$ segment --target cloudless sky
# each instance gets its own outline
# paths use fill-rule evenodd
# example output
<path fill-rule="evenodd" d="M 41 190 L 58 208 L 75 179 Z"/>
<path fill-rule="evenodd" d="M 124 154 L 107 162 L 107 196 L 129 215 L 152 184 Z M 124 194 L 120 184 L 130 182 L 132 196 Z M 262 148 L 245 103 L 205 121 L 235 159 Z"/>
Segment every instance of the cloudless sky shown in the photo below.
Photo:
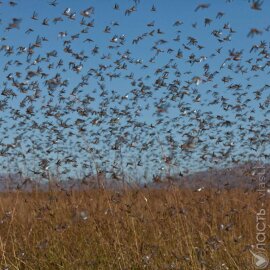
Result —
<path fill-rule="evenodd" d="M 106 88 L 110 91 L 114 90 L 121 95 L 129 95 L 132 88 L 124 76 L 134 72 L 136 79 L 150 75 L 150 81 L 145 80 L 149 85 L 153 84 L 153 80 L 156 69 L 168 63 L 171 58 L 176 62 L 175 54 L 180 48 L 184 55 L 183 60 L 179 60 L 178 68 L 182 75 L 181 79 L 182 84 L 196 76 L 202 77 L 203 71 L 203 64 L 208 63 L 212 72 L 219 71 L 218 80 L 210 84 L 202 84 L 198 86 L 199 93 L 205 105 L 212 100 L 212 96 L 207 94 L 207 90 L 213 90 L 213 84 L 218 83 L 217 91 L 223 96 L 233 100 L 232 96 L 220 79 L 228 74 L 227 69 L 219 69 L 228 55 L 228 49 L 243 50 L 243 65 L 250 69 L 244 62 L 253 56 L 250 50 L 253 45 L 264 39 L 269 47 L 269 32 L 264 30 L 270 23 L 269 17 L 270 1 L 264 1 L 261 12 L 250 9 L 251 1 L 238 0 L 232 1 L 219 0 L 215 1 L 202 1 L 210 4 L 210 8 L 193 11 L 201 1 L 183 0 L 141 0 L 136 7 L 137 11 L 126 17 L 124 11 L 134 5 L 134 1 L 118 0 L 88 0 L 59 0 L 56 7 L 50 6 L 48 1 L 38 0 L 16 0 L 16 7 L 12 7 L 4 0 L 0 7 L 0 38 L 6 38 L 0 42 L 0 48 L 4 45 L 14 46 L 14 50 L 21 45 L 27 47 L 35 42 L 37 37 L 46 37 L 49 41 L 43 42 L 42 48 L 37 49 L 32 59 L 53 50 L 58 52 L 56 59 L 51 60 L 56 64 L 62 58 L 65 63 L 63 67 L 68 70 L 64 73 L 59 69 L 46 70 L 45 63 L 40 64 L 51 78 L 58 71 L 63 78 L 69 81 L 67 96 L 71 93 L 73 88 L 81 81 L 81 77 L 91 68 L 97 68 L 100 63 L 108 65 L 113 63 L 118 57 L 114 51 L 108 49 L 108 45 L 114 45 L 110 41 L 113 36 L 125 35 L 126 42 L 119 50 L 123 54 L 128 48 L 134 61 L 140 61 L 149 67 L 143 70 L 139 64 L 129 65 L 127 71 L 114 71 L 121 74 L 120 79 L 105 82 Z M 72 41 L 71 48 L 77 52 L 82 52 L 89 57 L 83 64 L 82 72 L 78 73 L 68 69 L 68 62 L 74 61 L 63 52 L 63 41 L 80 32 L 85 26 L 80 25 L 81 16 L 79 12 L 91 6 L 95 8 L 94 14 L 86 22 L 94 21 L 94 27 L 89 29 L 88 34 L 80 34 L 79 38 Z M 254 98 L 252 93 L 270 82 L 267 68 L 265 71 L 258 71 L 259 77 L 253 77 L 254 74 L 229 74 L 233 79 L 233 83 L 243 84 L 244 88 L 250 82 L 246 79 L 250 77 L 252 86 L 248 93 L 247 97 Z M 8 74 L 19 70 L 24 74 L 28 65 L 25 55 L 17 56 L 5 56 L 5 50 L 0 51 L 0 66 L 2 70 L 8 61 L 17 59 L 23 64 L 19 67 L 11 66 L 1 76 L 2 88 Z M 196 49 L 196 57 L 201 56 L 207 59 L 200 64 L 191 65 L 185 62 L 193 51 L 184 50 L 182 44 L 187 44 L 188 36 L 195 37 L 200 45 L 205 47 L 201 50 Z M 155 93 L 152 99 L 140 101 L 143 108 L 149 102 L 152 110 L 143 110 L 140 119 L 150 124 L 155 122 L 158 116 L 152 114 L 155 110 L 153 104 L 165 95 L 164 91 Z M 154 64 L 149 63 L 149 59 L 155 54 L 151 48 L 160 37 L 167 40 L 166 44 L 158 46 L 167 51 L 168 47 L 174 50 L 173 54 L 161 53 Z M 88 93 L 96 99 L 92 106 L 98 108 L 102 99 L 95 90 L 99 86 L 94 78 L 89 79 L 90 84 L 82 90 L 81 97 Z M 154 29 L 160 29 L 165 35 L 148 37 L 134 45 L 132 42 L 135 38 L 153 29 L 145 26 L 152 21 L 156 22 Z M 211 34 L 214 29 L 222 31 L 221 38 L 230 35 L 229 31 L 222 28 L 226 23 L 237 33 L 232 34 L 230 42 L 219 43 Z M 221 111 L 219 104 L 211 108 L 215 115 L 221 115 L 233 121 L 238 120 L 234 118 L 234 113 Z M 172 119 L 178 116 L 178 110 L 174 103 L 168 100 L 167 104 L 169 108 L 167 118 Z M 255 111 L 256 121 L 263 121 L 265 117 L 258 108 L 259 102 L 254 100 L 250 105 Z M 5 30 L 13 18 L 23 19 L 19 29 Z M 69 20 L 62 14 L 66 8 L 70 8 L 72 12 L 76 12 L 76 20 Z M 262 30 L 263 34 L 252 37 L 246 37 L 252 27 Z M 194 110 L 209 111 L 209 107 L 198 103 L 190 105 Z M 50 97 L 42 90 L 42 98 L 35 103 L 41 108 L 44 101 L 48 101 Z M 11 108 L 19 108 L 20 93 L 18 98 L 13 98 Z M 194 155 L 192 167 L 201 169 L 200 162 Z M 11 141 L 16 134 L 16 128 L 9 131 L 10 137 L 4 140 Z M 184 138 L 173 129 L 173 133 L 179 142 L 183 142 Z M 51 21 L 60 15 L 65 21 L 55 24 Z M 96 46 L 100 47 L 100 53 L 95 56 L 90 51 Z M 112 54 L 112 60 L 100 60 L 101 55 Z M 111 106 L 119 106 L 122 110 L 126 104 L 130 105 L 129 101 L 120 105 L 111 101 Z M 103 31 L 107 25 L 112 27 L 111 33 L 106 35 Z M 203 25 L 206 17 L 212 19 L 212 23 L 208 26 Z M 45 120 L 38 110 L 36 119 L 41 122 Z M 183 21 L 182 25 L 178 27 L 172 27 L 176 20 Z M 31 18 L 34 11 L 38 14 L 38 20 L 34 22 Z M 49 18 L 49 26 L 43 26 L 42 22 L 44 18 Z M 66 117 L 71 122 L 75 122 L 75 116 L 71 114 Z M 10 117 L 10 112 L 0 112 L 1 117 Z M 224 16 L 220 19 L 216 19 L 217 12 L 223 12 Z M 59 37 L 59 32 L 66 32 L 68 36 L 63 38 Z M 112 10 L 116 2 L 120 7 L 120 11 Z M 237 150 L 241 150 L 239 138 L 234 138 L 234 142 L 239 143 Z M 179 43 L 172 40 L 179 34 L 180 38 Z M 93 39 L 92 43 L 82 42 L 88 38 Z M 115 21 L 119 22 L 119 26 L 110 26 Z M 156 8 L 156 12 L 150 12 L 153 4 Z M 24 33 L 30 28 L 35 30 L 28 34 Z M 216 50 L 222 47 L 221 54 L 217 54 Z M 9 120 L 7 126 L 11 127 L 14 123 Z M 264 91 L 262 100 L 266 98 L 267 91 Z M 187 123 L 189 119 L 182 119 L 183 123 Z M 193 23 L 197 23 L 197 28 L 192 27 Z M 54 99 L 55 105 L 59 101 Z M 190 74 L 184 73 L 191 70 Z M 217 56 L 211 57 L 211 53 Z M 191 167 L 190 163 L 185 167 Z M 43 85 L 43 81 L 39 82 Z"/>

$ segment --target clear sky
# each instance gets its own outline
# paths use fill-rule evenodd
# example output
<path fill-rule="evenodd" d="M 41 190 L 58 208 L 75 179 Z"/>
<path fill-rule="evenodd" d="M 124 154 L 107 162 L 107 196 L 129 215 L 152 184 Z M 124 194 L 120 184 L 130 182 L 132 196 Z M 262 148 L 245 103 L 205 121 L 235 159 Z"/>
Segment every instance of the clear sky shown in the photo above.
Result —
<path fill-rule="evenodd" d="M 99 126 L 91 125 L 95 115 L 87 118 L 86 141 L 88 132 L 97 132 L 102 139 L 103 130 L 109 130 L 110 120 L 114 117 L 113 108 L 129 112 L 138 123 L 154 124 L 156 134 L 153 145 L 151 132 L 127 124 L 127 118 L 120 119 L 117 136 L 108 137 L 108 131 L 104 131 L 104 137 L 99 145 L 101 153 L 108 146 L 106 167 L 116 157 L 116 153 L 110 149 L 118 141 L 119 133 L 129 132 L 128 139 L 140 137 L 138 145 L 146 144 L 151 146 L 142 153 L 142 147 L 138 148 L 123 147 L 125 162 L 137 164 L 146 164 L 147 170 L 156 173 L 165 171 L 164 157 L 175 154 L 174 171 L 204 169 L 206 165 L 210 167 L 223 164 L 221 161 L 213 161 L 213 156 L 203 164 L 201 159 L 203 144 L 209 145 L 208 154 L 228 148 L 210 140 L 208 135 L 224 137 L 231 129 L 234 133 L 233 138 L 225 139 L 235 144 L 233 156 L 243 151 L 243 143 L 247 138 L 240 138 L 239 124 L 249 126 L 249 116 L 255 117 L 254 123 L 264 123 L 268 116 L 258 107 L 269 95 L 269 89 L 259 90 L 269 83 L 269 67 L 251 71 L 252 65 L 266 64 L 267 59 L 259 60 L 258 52 L 249 52 L 253 45 L 264 41 L 269 49 L 269 19 L 270 1 L 263 1 L 262 10 L 251 9 L 251 1 L 238 0 L 232 1 L 221 0 L 213 1 L 202 1 L 210 4 L 209 8 L 194 10 L 203 2 L 188 0 L 141 0 L 136 6 L 136 11 L 128 16 L 124 12 L 134 5 L 134 1 L 120 0 L 99 0 L 93 1 L 58 0 L 56 6 L 49 5 L 49 1 L 37 0 L 16 0 L 16 6 L 9 5 L 9 1 L 3 0 L 0 6 L 0 45 L 1 69 L 3 70 L 0 81 L 2 89 L 9 88 L 13 89 L 12 80 L 7 81 L 7 76 L 19 71 L 23 74 L 16 82 L 38 81 L 42 96 L 34 102 L 35 115 L 30 118 L 29 123 L 33 120 L 40 124 L 46 122 L 43 108 L 45 104 L 55 105 L 59 111 L 65 111 L 74 89 L 82 80 L 93 69 L 99 69 L 104 76 L 104 81 L 100 81 L 98 77 L 91 75 L 87 85 L 80 88 L 77 98 L 82 100 L 87 94 L 95 99 L 90 106 L 93 110 L 102 110 L 103 102 L 108 98 L 110 116 Z M 201 115 L 201 119 L 208 119 L 204 113 L 209 113 L 235 122 L 235 126 L 216 128 L 218 121 L 213 120 L 214 126 L 205 131 L 200 137 L 203 142 L 199 150 L 187 154 L 178 148 L 172 153 L 165 136 L 171 134 L 180 147 L 187 139 L 185 133 L 198 136 L 196 114 Z M 181 92 L 190 81 L 200 78 L 204 80 L 204 64 L 209 65 L 209 73 L 219 72 L 211 81 L 190 84 L 192 94 L 182 100 L 177 96 L 174 100 L 173 91 L 166 88 L 155 91 L 155 82 L 159 75 L 156 71 L 170 62 L 168 84 L 172 84 L 175 79 L 174 73 L 176 69 L 180 72 Z M 20 109 L 19 105 L 26 94 L 14 90 L 18 96 L 14 98 L 8 98 L 9 109 L 0 112 L 2 118 L 9 120 L 1 124 L 1 130 L 8 129 L 2 139 L 3 143 L 13 143 L 14 139 L 21 131 L 17 119 L 12 118 L 15 109 Z M 79 136 L 68 135 L 69 131 L 74 129 L 74 124 L 78 116 L 75 111 L 63 114 L 62 119 L 72 127 L 62 131 L 66 139 L 59 145 L 65 150 L 64 157 L 73 156 L 83 164 L 84 157 L 79 145 L 82 140 Z M 29 70 L 36 70 L 39 66 L 51 79 L 58 72 L 63 80 L 68 80 L 64 95 L 66 100 L 60 103 L 58 93 L 51 97 L 46 89 L 45 80 L 39 76 L 24 78 Z M 233 91 L 226 88 L 231 84 L 241 84 L 246 95 L 239 98 L 242 102 L 249 98 L 248 106 L 243 108 L 244 122 L 236 117 L 236 110 L 221 110 L 220 97 L 224 97 L 235 106 L 237 101 Z M 46 145 L 54 136 L 51 130 L 41 131 L 31 129 L 29 124 L 20 152 L 32 147 L 28 137 L 36 137 Z M 134 73 L 134 80 L 141 81 L 150 88 L 151 96 L 141 97 L 134 103 L 132 90 L 141 88 L 130 84 L 130 80 L 126 78 L 130 73 Z M 16 55 L 18 47 L 31 47 L 36 40 L 43 37 L 47 38 L 42 43 L 41 48 L 36 48 L 28 63 L 26 54 Z M 223 63 L 229 56 L 230 50 L 243 51 L 240 61 L 233 61 L 231 69 L 228 62 Z M 82 17 L 80 13 L 89 7 L 94 7 L 94 13 L 84 21 L 95 26 L 90 27 L 80 24 Z M 126 69 L 115 69 L 118 59 L 124 58 L 128 49 L 131 55 Z M 72 57 L 64 52 L 65 46 L 70 46 L 75 53 L 88 56 L 85 61 Z M 36 156 L 36 164 L 49 147 L 45 147 L 32 153 L 28 160 Z M 48 155 L 51 159 L 52 164 L 51 168 L 55 168 L 55 162 L 62 158 L 52 150 Z M 18 29 L 7 29 L 13 18 L 22 19 Z M 46 57 L 52 50 L 57 50 L 57 57 L 52 56 L 39 63 L 34 63 L 35 59 Z M 77 13 L 73 21 L 62 13 L 68 8 Z M 247 35 L 253 27 L 263 32 L 253 37 Z M 14 46 L 15 53 L 8 57 L 5 45 Z M 101 95 L 100 83 L 109 91 L 107 98 Z M 214 99 L 213 94 L 216 90 L 219 101 L 217 105 L 208 105 Z M 72 63 L 83 66 L 79 73 L 71 69 Z M 188 43 L 188 37 L 196 39 L 201 48 Z M 261 91 L 261 99 L 255 101 L 253 92 L 257 90 Z M 185 117 L 184 105 L 189 105 L 192 113 Z M 232 81 L 226 84 L 222 82 L 222 77 L 230 76 Z M 165 108 L 165 113 L 158 114 L 156 104 L 160 104 L 160 108 Z M 114 92 L 128 99 L 114 100 Z M 191 64 L 187 62 L 193 57 L 199 59 L 199 63 Z M 109 74 L 119 74 L 119 78 L 109 80 Z M 161 51 L 155 57 L 154 43 Z M 181 59 L 175 58 L 178 51 L 184 54 Z M 10 164 L 10 158 L 2 158 L 4 164 Z M 136 43 L 136 38 L 147 33 L 143 39 Z M 103 33 L 107 25 L 111 28 L 110 33 Z M 92 52 L 95 47 L 99 47 L 99 51 L 95 56 Z M 64 20 L 55 24 L 53 20 L 60 17 Z M 37 12 L 37 20 L 31 19 L 33 12 Z M 122 35 L 124 39 L 123 46 L 118 42 Z M 57 67 L 59 60 L 63 60 L 63 66 Z M 48 19 L 48 25 L 41 24 L 44 19 Z M 213 35 L 218 31 L 221 41 Z M 209 25 L 205 25 L 205 19 L 211 20 Z M 21 162 L 15 162 L 19 168 L 23 166 Z M 119 49 L 108 48 L 119 44 Z M 112 9 L 117 2 L 119 10 Z M 154 35 L 149 35 L 150 30 L 155 30 Z M 63 41 L 70 41 L 72 43 L 63 45 Z M 56 119 L 50 119 L 51 123 L 56 124 Z M 250 159 L 249 154 L 240 158 Z M 220 18 L 216 15 L 220 12 L 224 13 Z M 77 110 L 81 104 L 73 105 Z M 96 135 L 91 136 L 90 145 Z M 180 22 L 178 26 L 173 26 L 176 21 Z M 50 63 L 55 65 L 51 68 L 47 68 Z M 117 38 L 117 42 L 112 42 L 112 38 Z M 6 99 L 2 94 L 0 101 Z M 102 70 L 101 65 L 105 65 L 106 69 Z M 151 12 L 153 4 L 156 10 Z M 146 26 L 153 22 L 155 26 Z M 138 165 L 132 168 L 138 171 Z M 200 101 L 193 101 L 199 96 Z M 181 132 L 184 127 L 188 132 Z M 78 171 L 83 170 L 79 164 Z M 157 124 L 161 118 L 163 123 Z M 268 126 L 264 132 L 269 132 Z M 8 60 L 13 63 L 7 65 Z M 172 68 L 175 63 L 177 68 Z M 60 91 L 61 87 L 55 90 Z"/>

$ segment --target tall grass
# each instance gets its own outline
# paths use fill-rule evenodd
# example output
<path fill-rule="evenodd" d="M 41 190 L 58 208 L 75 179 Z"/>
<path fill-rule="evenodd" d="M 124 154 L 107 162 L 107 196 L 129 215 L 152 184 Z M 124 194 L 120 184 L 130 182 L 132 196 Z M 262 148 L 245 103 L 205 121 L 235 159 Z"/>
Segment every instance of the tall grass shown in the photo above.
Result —
<path fill-rule="evenodd" d="M 202 269 L 253 269 L 250 250 L 256 242 L 256 212 L 260 205 L 258 193 L 236 189 L 219 191 L 211 189 L 198 192 L 173 188 L 164 190 L 144 189 L 119 191 L 103 190 L 71 191 L 25 192 L 1 193 L 0 198 L 0 245 L 1 265 L 2 269 L 46 269 L 50 270 L 63 269 L 179 269 L 195 270 Z M 268 222 L 270 210 L 268 199 L 265 206 L 268 211 Z"/>

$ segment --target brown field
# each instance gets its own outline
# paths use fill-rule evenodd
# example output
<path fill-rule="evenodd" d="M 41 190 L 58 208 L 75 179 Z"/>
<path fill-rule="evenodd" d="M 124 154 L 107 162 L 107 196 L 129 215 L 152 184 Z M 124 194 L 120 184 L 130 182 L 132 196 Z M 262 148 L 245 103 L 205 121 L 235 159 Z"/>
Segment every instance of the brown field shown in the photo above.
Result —
<path fill-rule="evenodd" d="M 180 269 L 196 270 L 203 269 L 255 269 L 252 265 L 252 256 L 249 250 L 256 242 L 256 214 L 261 204 L 258 192 L 233 189 L 219 191 L 213 190 L 204 190 L 200 192 L 172 188 L 164 190 L 144 189 L 120 191 L 96 190 L 66 192 L 62 191 L 40 192 L 23 192 L 1 193 L 0 198 L 0 243 L 1 269 L 46 269 L 50 270 L 63 269 Z M 266 200 L 267 218 L 269 222 L 269 198 Z M 269 225 L 266 230 L 269 234 Z"/>

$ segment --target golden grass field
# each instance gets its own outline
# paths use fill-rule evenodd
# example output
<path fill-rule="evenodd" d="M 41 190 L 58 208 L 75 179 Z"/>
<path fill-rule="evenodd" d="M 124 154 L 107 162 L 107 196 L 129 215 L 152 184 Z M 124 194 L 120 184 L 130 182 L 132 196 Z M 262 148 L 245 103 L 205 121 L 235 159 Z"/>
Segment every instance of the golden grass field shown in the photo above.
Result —
<path fill-rule="evenodd" d="M 252 256 L 249 250 L 256 241 L 256 213 L 260 205 L 258 193 L 236 189 L 219 191 L 215 190 L 204 190 L 200 192 L 172 188 L 162 190 L 144 189 L 120 191 L 96 190 L 66 192 L 62 191 L 40 192 L 23 192 L 1 193 L 0 198 L 0 243 L 1 269 L 46 269 L 50 270 L 63 269 L 184 269 L 190 270 L 209 269 L 255 269 L 252 265 Z M 269 222 L 270 209 L 268 200 L 265 207 L 269 209 L 267 218 Z"/>

